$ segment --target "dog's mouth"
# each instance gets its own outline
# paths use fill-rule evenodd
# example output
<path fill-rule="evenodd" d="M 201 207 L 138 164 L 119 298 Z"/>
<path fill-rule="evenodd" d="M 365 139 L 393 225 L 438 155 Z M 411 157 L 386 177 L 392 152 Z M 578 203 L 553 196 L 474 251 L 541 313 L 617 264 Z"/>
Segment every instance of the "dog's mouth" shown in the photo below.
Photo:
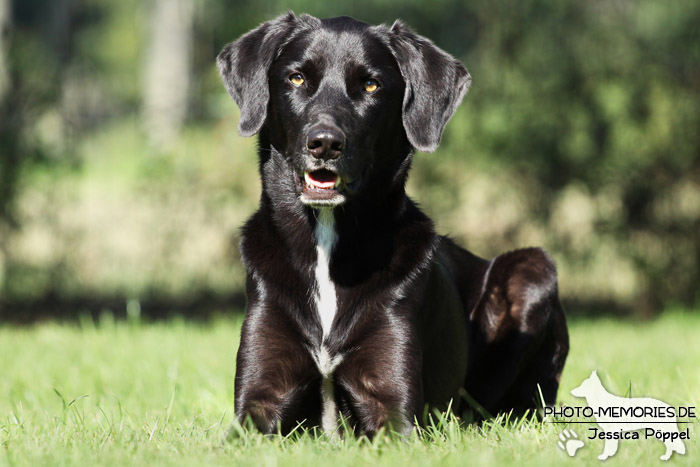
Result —
<path fill-rule="evenodd" d="M 345 195 L 342 193 L 344 184 L 341 178 L 337 173 L 327 169 L 318 169 L 320 170 L 306 171 L 303 174 L 302 185 L 301 200 L 304 204 L 312 206 L 336 206 L 342 204 L 345 200 Z"/>
<path fill-rule="evenodd" d="M 322 190 L 335 190 L 339 185 L 341 180 L 338 174 L 326 169 L 322 169 L 304 173 L 305 189 Z"/>

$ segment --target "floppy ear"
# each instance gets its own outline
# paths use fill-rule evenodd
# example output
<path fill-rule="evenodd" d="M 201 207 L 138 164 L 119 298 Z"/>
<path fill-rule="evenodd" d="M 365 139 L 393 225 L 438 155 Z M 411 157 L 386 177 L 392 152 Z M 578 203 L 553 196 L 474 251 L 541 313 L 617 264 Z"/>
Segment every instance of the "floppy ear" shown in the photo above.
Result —
<path fill-rule="evenodd" d="M 318 20 L 307 15 L 299 17 L 290 12 L 264 24 L 224 47 L 217 57 L 218 69 L 228 92 L 241 109 L 241 117 L 238 128 L 240 135 L 246 137 L 251 136 L 259 132 L 266 118 L 269 95 L 268 70 L 273 61 L 298 30 Z"/>
<path fill-rule="evenodd" d="M 403 103 L 403 124 L 410 143 L 419 151 L 432 152 L 438 147 L 443 129 L 466 93 L 471 83 L 471 77 L 463 65 L 458 61 L 425 38 L 416 34 L 401 22 L 397 20 L 390 29 L 390 46 L 398 63 L 406 85 Z"/>

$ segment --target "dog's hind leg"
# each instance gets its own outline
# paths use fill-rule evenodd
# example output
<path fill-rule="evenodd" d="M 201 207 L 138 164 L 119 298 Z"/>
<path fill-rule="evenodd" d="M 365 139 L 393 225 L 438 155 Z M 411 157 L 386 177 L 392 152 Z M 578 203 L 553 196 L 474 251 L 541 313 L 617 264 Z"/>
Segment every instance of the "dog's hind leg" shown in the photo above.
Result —
<path fill-rule="evenodd" d="M 465 384 L 465 388 L 471 397 L 492 414 L 513 410 L 517 415 L 539 406 L 540 389 L 546 405 L 554 404 L 561 374 L 569 347 L 565 319 L 557 294 L 556 270 L 552 261 L 543 250 L 532 248 L 505 253 L 493 259 L 483 279 L 481 295 L 470 315 L 469 362 Z"/>

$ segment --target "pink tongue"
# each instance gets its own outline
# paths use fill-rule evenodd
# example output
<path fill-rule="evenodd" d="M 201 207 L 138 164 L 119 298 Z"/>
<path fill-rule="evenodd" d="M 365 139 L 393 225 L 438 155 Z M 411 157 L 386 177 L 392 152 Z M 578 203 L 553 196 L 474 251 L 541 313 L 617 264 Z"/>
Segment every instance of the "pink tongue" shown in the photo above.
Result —
<path fill-rule="evenodd" d="M 316 188 L 325 189 L 333 188 L 337 181 L 337 175 L 333 174 L 329 172 L 330 173 L 320 173 L 322 174 L 315 173 L 306 173 L 306 179 L 309 184 Z"/>

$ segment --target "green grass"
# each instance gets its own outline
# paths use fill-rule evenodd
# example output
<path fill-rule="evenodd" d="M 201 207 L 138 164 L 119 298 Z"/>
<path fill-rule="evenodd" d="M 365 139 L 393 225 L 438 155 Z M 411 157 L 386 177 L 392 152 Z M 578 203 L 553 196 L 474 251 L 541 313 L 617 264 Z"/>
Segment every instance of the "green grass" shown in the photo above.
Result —
<path fill-rule="evenodd" d="M 221 442 L 232 420 L 234 359 L 239 337 L 240 319 L 222 319 L 206 325 L 176 321 L 153 324 L 115 322 L 107 317 L 96 324 L 86 319 L 79 325 L 44 323 L 31 327 L 0 327 L 0 465 L 335 465 L 559 465 L 600 464 L 596 457 L 602 450 L 603 440 L 585 440 L 587 425 L 572 425 L 586 444 L 572 460 L 556 446 L 557 436 L 564 426 L 530 421 L 462 427 L 456 420 L 444 416 L 424 432 L 404 442 L 377 436 L 372 442 L 360 437 L 336 441 L 299 433 L 286 439 L 249 433 L 229 443 Z M 631 383 L 632 396 L 650 395 L 674 405 L 700 406 L 700 314 L 675 312 L 650 322 L 623 322 L 611 320 L 575 321 L 570 324 L 572 348 L 562 381 L 559 399 L 568 405 L 586 405 L 568 393 L 596 368 L 608 390 L 625 395 Z M 657 465 L 665 447 L 658 441 L 621 441 L 618 452 L 606 465 Z M 672 457 L 673 465 L 698 465 L 700 425 L 697 421 L 691 425 L 691 441 L 686 441 L 687 455 Z"/>

